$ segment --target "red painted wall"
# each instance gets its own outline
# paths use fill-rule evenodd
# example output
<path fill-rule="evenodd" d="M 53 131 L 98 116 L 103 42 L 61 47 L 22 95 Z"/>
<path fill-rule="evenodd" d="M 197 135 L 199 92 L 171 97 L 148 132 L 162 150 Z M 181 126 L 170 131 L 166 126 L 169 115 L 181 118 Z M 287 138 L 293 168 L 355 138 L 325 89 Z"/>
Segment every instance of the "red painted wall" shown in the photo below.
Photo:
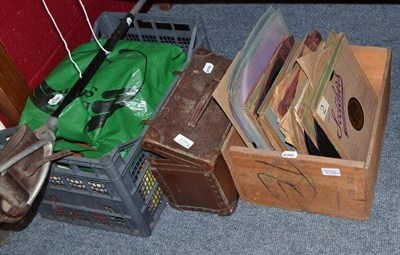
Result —
<path fill-rule="evenodd" d="M 46 77 L 63 58 L 67 56 L 67 52 L 42 3 L 42 0 L 1 0 L 0 7 L 0 41 L 3 45 L 21 73 L 30 88 L 33 89 Z M 45 0 L 58 26 L 65 38 L 71 51 L 79 45 L 90 40 L 91 34 L 85 19 L 85 17 L 78 0 Z M 107 0 L 82 0 L 88 13 L 92 25 L 98 16 L 104 11 L 113 11 L 126 12 L 133 8 L 135 1 Z"/>

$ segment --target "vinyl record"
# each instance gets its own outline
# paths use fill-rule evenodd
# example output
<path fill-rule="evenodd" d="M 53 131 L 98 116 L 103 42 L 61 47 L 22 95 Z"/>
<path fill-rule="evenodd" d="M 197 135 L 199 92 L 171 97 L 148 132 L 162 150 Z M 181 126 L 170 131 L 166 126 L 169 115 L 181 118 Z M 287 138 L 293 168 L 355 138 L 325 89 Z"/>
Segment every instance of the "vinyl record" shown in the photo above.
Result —
<path fill-rule="evenodd" d="M 323 156 L 335 158 L 341 158 L 339 154 L 336 150 L 331 142 L 325 133 L 322 129 L 318 124 L 316 120 L 314 118 L 314 122 L 316 133 L 317 144 L 320 154 L 320 156 Z"/>
<path fill-rule="evenodd" d="M 318 149 L 314 144 L 310 138 L 306 133 L 307 132 L 304 132 L 304 136 L 305 142 L 309 156 L 310 155 L 320 156 L 321 155 L 319 150 Z"/>

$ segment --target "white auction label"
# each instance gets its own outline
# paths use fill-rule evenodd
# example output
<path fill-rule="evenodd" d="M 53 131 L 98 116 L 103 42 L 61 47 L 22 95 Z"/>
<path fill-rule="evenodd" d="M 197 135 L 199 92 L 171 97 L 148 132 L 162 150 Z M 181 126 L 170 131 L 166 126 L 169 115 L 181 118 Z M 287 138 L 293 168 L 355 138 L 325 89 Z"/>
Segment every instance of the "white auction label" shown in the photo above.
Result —
<path fill-rule="evenodd" d="M 321 168 L 322 174 L 326 176 L 341 176 L 341 174 L 340 169 L 336 168 Z"/>
<path fill-rule="evenodd" d="M 319 104 L 317 111 L 317 113 L 321 118 L 324 122 L 326 117 L 326 116 L 328 112 L 329 108 L 330 107 L 328 102 L 325 97 L 322 97 Z"/>
<path fill-rule="evenodd" d="M 63 95 L 61 94 L 56 94 L 55 96 L 48 101 L 48 104 L 52 105 L 56 105 L 63 99 Z"/>
<path fill-rule="evenodd" d="M 203 69 L 204 72 L 208 74 L 212 72 L 214 67 L 215 66 L 211 63 L 206 63 Z"/>
<path fill-rule="evenodd" d="M 298 154 L 297 151 L 285 151 L 283 152 L 282 153 L 282 157 L 285 158 L 297 158 Z"/>
<path fill-rule="evenodd" d="M 187 149 L 188 149 L 195 143 L 186 137 L 180 134 L 178 134 L 174 139 L 175 143 L 176 142 Z"/>

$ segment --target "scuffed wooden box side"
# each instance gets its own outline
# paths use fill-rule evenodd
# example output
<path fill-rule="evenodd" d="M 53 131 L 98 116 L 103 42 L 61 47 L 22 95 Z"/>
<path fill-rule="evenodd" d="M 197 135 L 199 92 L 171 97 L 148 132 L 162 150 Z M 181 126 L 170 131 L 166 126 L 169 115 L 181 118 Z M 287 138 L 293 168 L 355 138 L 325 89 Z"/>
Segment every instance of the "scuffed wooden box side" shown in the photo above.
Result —
<path fill-rule="evenodd" d="M 365 176 L 364 163 L 360 162 L 304 155 L 300 155 L 294 159 L 282 158 L 280 152 L 252 149 L 236 146 L 231 146 L 228 152 L 231 172 L 241 199 L 254 204 L 271 206 L 293 210 L 298 210 L 343 217 L 362 219 L 366 217 L 365 206 L 366 199 L 364 182 Z M 341 176 L 324 176 L 321 172 L 321 167 L 340 169 Z M 237 139 L 237 133 L 231 132 L 231 139 Z"/>
<path fill-rule="evenodd" d="M 374 51 L 369 51 L 369 54 L 358 53 L 357 50 L 362 51 L 362 47 L 355 49 L 354 53 L 359 59 L 372 85 L 376 88 L 376 92 L 379 97 L 379 101 L 375 118 L 375 124 L 372 132 L 368 158 L 367 158 L 365 167 L 366 173 L 365 185 L 366 207 L 369 217 L 370 215 L 374 198 L 378 172 L 387 123 L 390 101 L 391 66 L 391 61 L 392 57 L 391 50 L 382 48 L 379 51 L 376 47 Z"/>
<path fill-rule="evenodd" d="M 366 162 L 353 161 L 306 155 L 300 155 L 296 158 L 292 159 L 282 157 L 281 153 L 276 151 L 247 148 L 237 132 L 232 129 L 223 147 L 223 154 L 227 162 L 236 186 L 242 200 L 255 204 L 283 208 L 291 210 L 300 210 L 314 213 L 360 220 L 365 220 L 369 218 L 371 211 L 384 136 L 387 120 L 389 104 L 391 51 L 383 48 L 365 47 L 353 47 L 354 53 L 360 62 L 379 97 L 379 101 L 369 149 L 369 153 Z M 322 174 L 322 168 L 340 169 L 340 176 L 327 176 Z"/>

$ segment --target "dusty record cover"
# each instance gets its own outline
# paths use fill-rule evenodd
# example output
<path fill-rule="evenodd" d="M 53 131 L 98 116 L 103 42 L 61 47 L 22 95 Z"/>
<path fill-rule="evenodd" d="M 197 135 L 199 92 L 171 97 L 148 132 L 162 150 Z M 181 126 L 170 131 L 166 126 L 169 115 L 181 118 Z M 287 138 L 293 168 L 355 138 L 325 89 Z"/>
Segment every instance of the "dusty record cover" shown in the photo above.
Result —
<path fill-rule="evenodd" d="M 363 161 L 366 159 L 372 130 L 374 117 L 378 99 L 363 70 L 352 52 L 345 36 L 343 37 L 337 51 L 332 57 L 327 65 L 326 74 L 329 78 L 325 84 L 321 86 L 322 92 L 317 100 L 318 103 L 313 111 L 316 120 L 342 158 Z"/>

